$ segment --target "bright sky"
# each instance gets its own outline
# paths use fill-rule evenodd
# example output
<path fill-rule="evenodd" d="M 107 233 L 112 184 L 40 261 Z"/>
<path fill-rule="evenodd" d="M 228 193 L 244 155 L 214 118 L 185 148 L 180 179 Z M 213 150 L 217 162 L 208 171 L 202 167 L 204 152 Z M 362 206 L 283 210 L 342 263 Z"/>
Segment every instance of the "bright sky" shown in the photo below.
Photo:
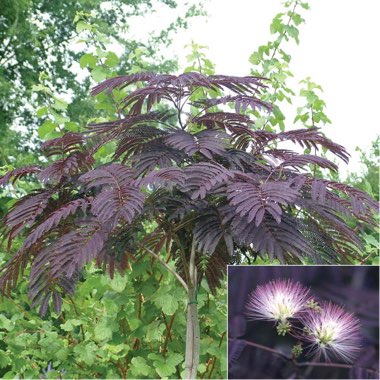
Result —
<path fill-rule="evenodd" d="M 371 141 L 380 133 L 378 112 L 380 97 L 375 95 L 380 88 L 379 63 L 378 19 L 380 12 L 380 0 L 310 0 L 311 9 L 303 12 L 306 23 L 300 27 L 300 45 L 293 45 L 286 49 L 293 55 L 290 68 L 295 75 L 295 83 L 308 76 L 324 88 L 323 98 L 327 104 L 326 112 L 333 124 L 325 127 L 324 132 L 335 141 L 345 146 L 353 156 L 349 167 L 342 165 L 342 172 L 358 170 L 358 156 L 354 151 L 356 146 L 368 149 Z M 174 45 L 170 49 L 177 55 L 185 68 L 184 57 L 190 51 L 183 46 L 194 40 L 196 43 L 209 46 L 209 57 L 216 65 L 218 74 L 248 75 L 250 66 L 248 60 L 249 56 L 259 45 L 264 44 L 270 39 L 269 26 L 273 17 L 283 9 L 280 0 L 209 0 L 205 7 L 209 14 L 207 19 L 203 18 L 193 21 L 189 29 L 176 35 Z M 153 20 L 153 26 L 165 22 L 165 13 L 157 12 L 157 19 Z M 293 128 L 290 123 L 286 128 Z"/>

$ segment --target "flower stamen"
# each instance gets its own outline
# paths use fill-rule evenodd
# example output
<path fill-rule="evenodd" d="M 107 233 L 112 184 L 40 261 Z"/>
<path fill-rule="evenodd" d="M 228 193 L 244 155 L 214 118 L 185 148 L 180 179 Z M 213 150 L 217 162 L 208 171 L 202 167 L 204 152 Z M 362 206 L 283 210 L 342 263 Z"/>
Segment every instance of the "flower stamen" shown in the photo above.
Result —
<path fill-rule="evenodd" d="M 246 314 L 249 320 L 272 320 L 281 323 L 285 323 L 288 319 L 296 317 L 301 313 L 307 311 L 307 307 L 306 305 L 310 298 L 308 294 L 310 290 L 299 283 L 289 279 L 276 279 L 264 285 L 259 285 L 250 295 L 246 307 Z"/>

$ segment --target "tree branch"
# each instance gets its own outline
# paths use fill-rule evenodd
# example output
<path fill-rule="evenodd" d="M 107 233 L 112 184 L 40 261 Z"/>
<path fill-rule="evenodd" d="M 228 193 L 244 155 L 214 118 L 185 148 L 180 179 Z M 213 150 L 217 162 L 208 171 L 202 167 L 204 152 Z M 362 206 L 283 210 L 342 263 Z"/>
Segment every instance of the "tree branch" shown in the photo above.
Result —
<path fill-rule="evenodd" d="M 302 363 L 295 362 L 295 365 L 298 367 L 318 366 L 321 367 L 328 367 L 343 368 L 350 369 L 354 367 L 354 365 L 350 364 L 333 363 L 321 362 L 300 362 Z M 372 368 L 368 368 L 359 366 L 356 367 L 364 369 L 367 371 L 374 373 L 379 373 L 376 369 Z"/>
<path fill-rule="evenodd" d="M 164 319 L 166 327 L 166 334 L 165 338 L 163 352 L 165 356 L 167 352 L 167 348 L 169 340 L 172 341 L 171 332 L 174 320 L 176 314 L 174 313 L 171 318 L 169 322 L 169 324 L 167 324 L 166 319 Z M 164 313 L 162 311 L 162 313 L 164 317 Z"/>
<path fill-rule="evenodd" d="M 286 360 L 290 361 L 292 360 L 292 356 L 289 356 L 280 351 L 277 350 L 251 341 L 249 341 L 242 339 L 234 339 L 230 338 L 227 340 L 232 341 L 243 341 L 246 345 L 261 349 L 282 357 Z"/>
<path fill-rule="evenodd" d="M 335 363 L 319 362 L 299 362 L 295 361 L 293 355 L 287 355 L 284 353 L 275 349 L 250 341 L 242 339 L 229 338 L 228 341 L 243 341 L 246 345 L 261 349 L 276 355 L 280 356 L 286 360 L 292 362 L 295 366 L 299 368 L 311 366 L 328 367 L 341 368 L 350 369 L 354 367 L 354 365 L 350 364 Z M 373 373 L 380 373 L 376 369 L 357 366 L 361 368 Z"/>
<path fill-rule="evenodd" d="M 187 285 L 180 275 L 173 269 L 157 254 L 150 249 L 146 247 L 142 247 L 144 250 L 156 259 L 170 272 L 174 275 L 184 288 L 187 292 L 188 291 L 188 287 Z"/>

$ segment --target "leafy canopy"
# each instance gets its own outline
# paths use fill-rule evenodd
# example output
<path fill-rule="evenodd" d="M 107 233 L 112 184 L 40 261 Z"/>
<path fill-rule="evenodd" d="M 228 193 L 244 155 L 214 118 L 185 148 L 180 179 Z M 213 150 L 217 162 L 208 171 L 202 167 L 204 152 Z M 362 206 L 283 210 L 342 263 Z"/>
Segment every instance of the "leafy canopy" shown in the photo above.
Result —
<path fill-rule="evenodd" d="M 80 60 L 81 67 L 91 66 L 94 70 L 92 77 L 102 75 L 93 48 L 96 41 L 100 39 L 103 46 L 115 45 L 119 47 L 119 56 L 108 51 L 107 66 L 114 67 L 121 74 L 141 66 L 142 56 L 151 57 L 151 62 L 146 64 L 152 70 L 170 71 L 176 68 L 176 61 L 163 58 L 160 47 L 169 45 L 174 31 L 186 28 L 190 18 L 203 14 L 201 4 L 190 1 L 183 7 L 174 0 L 161 0 L 154 2 L 150 0 L 96 0 L 56 1 L 34 0 L 2 0 L 0 14 L 0 143 L 1 147 L 0 166 L 8 163 L 6 157 L 11 156 L 17 157 L 17 162 L 25 159 L 25 153 L 33 151 L 33 142 L 36 138 L 37 120 L 34 114 L 34 109 L 43 99 L 43 93 L 32 93 L 31 88 L 39 83 L 40 73 L 44 72 L 49 85 L 63 93 L 72 95 L 72 100 L 68 110 L 72 122 L 81 122 L 88 119 L 89 115 L 93 110 L 93 106 L 87 96 L 90 85 L 90 80 L 77 75 L 76 63 L 82 54 L 75 47 L 77 38 L 80 33 L 82 46 L 93 49 Z M 163 29 L 157 28 L 146 41 L 139 41 L 131 37 L 134 28 L 129 26 L 131 18 L 153 14 L 159 6 L 171 9 L 174 16 Z M 19 128 L 18 134 L 12 130 L 12 125 Z M 24 132 L 19 134 L 21 126 Z M 87 33 L 87 38 L 82 37 Z"/>
<path fill-rule="evenodd" d="M 185 281 L 189 281 L 188 262 L 192 245 L 197 251 L 196 263 L 201 279 L 205 276 L 212 291 L 217 288 L 228 263 L 239 261 L 242 254 L 254 257 L 258 255 L 286 263 L 301 263 L 306 260 L 316 263 L 351 263 L 361 248 L 361 242 L 356 233 L 345 221 L 345 217 L 354 217 L 359 225 L 374 223 L 372 215 L 376 204 L 367 193 L 338 182 L 314 177 L 307 168 L 312 165 L 337 171 L 336 164 L 322 157 L 279 148 L 282 141 L 290 141 L 303 147 L 328 150 L 347 163 L 349 155 L 344 148 L 323 136 L 316 127 L 276 133 L 258 127 L 245 111 L 248 107 L 263 112 L 271 111 L 271 106 L 257 97 L 265 86 L 263 78 L 254 76 L 240 77 L 189 72 L 178 76 L 149 73 L 140 73 L 111 78 L 97 85 L 91 92 L 95 97 L 111 92 L 117 103 L 117 120 L 88 125 L 84 133 L 69 133 L 46 142 L 40 147 L 50 162 L 46 167 L 28 167 L 15 170 L 0 178 L 0 186 L 28 175 L 36 176 L 41 186 L 15 203 L 5 217 L 1 227 L 10 247 L 15 237 L 26 231 L 25 242 L 3 269 L 1 285 L 4 290 L 10 290 L 27 264 L 31 263 L 30 296 L 34 304 L 41 304 L 40 313 L 46 313 L 51 298 L 56 312 L 60 311 L 62 291 L 71 294 L 85 264 L 93 260 L 113 276 L 115 269 L 123 273 L 131 257 L 149 252 L 158 253 L 163 246 L 176 261 L 177 270 Z M 114 147 L 114 154 L 107 163 L 94 167 L 94 154 L 106 144 Z M 147 222 L 155 226 L 152 232 L 146 230 Z"/>

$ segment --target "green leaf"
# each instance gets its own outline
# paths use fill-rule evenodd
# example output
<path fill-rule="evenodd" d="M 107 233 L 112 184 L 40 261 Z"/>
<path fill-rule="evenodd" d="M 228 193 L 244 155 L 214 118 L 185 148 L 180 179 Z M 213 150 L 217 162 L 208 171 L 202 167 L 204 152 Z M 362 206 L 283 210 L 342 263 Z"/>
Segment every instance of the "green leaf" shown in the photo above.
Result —
<path fill-rule="evenodd" d="M 115 67 L 119 63 L 119 59 L 117 55 L 116 54 L 112 52 L 108 52 L 107 57 L 105 61 L 105 64 L 109 67 Z"/>
<path fill-rule="evenodd" d="M 81 320 L 75 319 L 70 319 L 65 322 L 65 323 L 60 325 L 61 328 L 65 331 L 72 331 L 75 327 L 79 326 L 83 323 Z"/>
<path fill-rule="evenodd" d="M 375 237 L 371 235 L 365 234 L 364 235 L 364 239 L 366 243 L 372 245 L 376 247 L 380 244 L 379 243 Z"/>
<path fill-rule="evenodd" d="M 146 359 L 140 356 L 132 358 L 131 363 L 130 369 L 132 372 L 134 376 L 139 376 L 139 377 L 143 376 L 147 376 L 150 372 L 150 367 L 147 363 Z"/>
<path fill-rule="evenodd" d="M 158 340 L 160 339 L 162 335 L 164 330 L 165 330 L 165 326 L 158 321 L 153 321 L 153 322 L 149 324 L 147 328 L 146 337 L 148 341 Z"/>
<path fill-rule="evenodd" d="M 80 360 L 90 366 L 95 362 L 96 358 L 96 354 L 99 349 L 97 345 L 93 342 L 80 342 L 74 349 L 74 353 L 78 356 Z"/>
<path fill-rule="evenodd" d="M 220 365 L 223 377 L 227 372 L 227 359 L 225 355 L 219 355 Z"/>
<path fill-rule="evenodd" d="M 255 120 L 255 124 L 258 129 L 260 129 L 264 126 L 266 119 L 265 117 L 259 117 Z"/>
<path fill-rule="evenodd" d="M 54 97 L 55 101 L 54 104 L 52 106 L 54 109 L 59 110 L 66 110 L 68 106 L 68 103 L 61 99 L 55 98 Z"/>
<path fill-rule="evenodd" d="M 124 344 L 120 344 L 116 345 L 107 344 L 103 347 L 106 349 L 110 352 L 114 353 L 118 353 L 122 352 L 124 355 L 129 352 L 130 348 L 128 345 Z"/>
<path fill-rule="evenodd" d="M 176 369 L 176 368 L 169 364 L 165 363 L 161 363 L 155 362 L 156 365 L 155 366 L 156 371 L 161 378 L 165 378 L 175 373 Z"/>
<path fill-rule="evenodd" d="M 46 120 L 38 129 L 38 134 L 41 139 L 45 139 L 47 136 L 49 134 L 53 132 L 54 132 L 58 125 L 50 120 Z"/>
<path fill-rule="evenodd" d="M 113 290 L 118 293 L 122 293 L 125 288 L 127 284 L 127 278 L 128 277 L 120 275 L 117 271 L 117 273 L 115 273 L 114 277 L 110 282 L 109 280 L 109 285 L 111 288 Z"/>
<path fill-rule="evenodd" d="M 101 49 L 102 48 L 97 47 L 96 49 L 96 53 L 99 58 L 106 58 L 108 54 L 108 52 Z"/>
<path fill-rule="evenodd" d="M 281 13 L 279 14 L 277 14 L 273 20 L 270 26 L 270 30 L 271 34 L 280 33 L 282 33 L 283 29 L 284 25 L 283 27 L 282 21 L 281 19 L 283 14 Z"/>
<path fill-rule="evenodd" d="M 110 38 L 106 35 L 102 33 L 98 32 L 97 33 L 97 40 L 102 43 L 105 44 L 105 45 L 110 43 Z"/>
<path fill-rule="evenodd" d="M 285 116 L 284 115 L 279 108 L 280 107 L 275 106 L 274 108 L 273 106 L 273 114 L 277 120 L 281 121 L 285 120 Z"/>
<path fill-rule="evenodd" d="M 178 301 L 172 295 L 167 293 L 168 294 L 160 294 L 157 296 L 155 295 L 152 299 L 157 308 L 161 309 L 165 314 L 172 315 L 177 310 L 178 306 Z"/>
<path fill-rule="evenodd" d="M 51 111 L 51 115 L 54 117 L 54 121 L 58 124 L 63 124 L 69 121 L 69 118 L 66 117 L 54 111 Z"/>
<path fill-rule="evenodd" d="M 304 20 L 300 15 L 301 14 L 293 13 L 291 16 L 293 21 L 296 26 L 300 25 Z"/>
<path fill-rule="evenodd" d="M 166 359 L 161 360 L 161 359 L 154 361 L 154 365 L 157 372 L 162 378 L 167 377 L 175 373 L 176 369 L 175 367 L 183 361 L 183 357 L 181 354 L 177 353 L 173 353 L 165 360 Z"/>
<path fill-rule="evenodd" d="M 73 132 L 77 132 L 79 131 L 79 127 L 78 124 L 77 124 L 73 122 L 65 122 L 64 125 L 66 130 L 69 131 Z"/>
<path fill-rule="evenodd" d="M 0 350 L 0 368 L 6 368 L 9 363 L 9 358 L 7 354 L 2 350 Z"/>
<path fill-rule="evenodd" d="M 296 27 L 292 26 L 288 26 L 286 29 L 287 32 L 291 37 L 296 38 L 298 37 L 299 33 L 298 29 Z"/>
<path fill-rule="evenodd" d="M 55 353 L 55 357 L 59 360 L 63 362 L 66 361 L 70 353 L 70 350 L 66 348 L 61 348 Z"/>
<path fill-rule="evenodd" d="M 37 84 L 39 85 L 33 85 L 32 87 L 32 91 L 35 92 L 44 92 L 48 90 L 49 89 L 45 86 L 41 84 Z"/>
<path fill-rule="evenodd" d="M 83 21 L 79 21 L 76 25 L 76 31 L 77 33 L 81 33 L 84 30 L 91 30 L 91 25 L 88 23 Z"/>
<path fill-rule="evenodd" d="M 37 117 L 41 117 L 45 115 L 46 115 L 48 110 L 46 106 L 42 106 L 44 107 L 39 108 L 36 112 Z"/>
<path fill-rule="evenodd" d="M 249 58 L 249 62 L 253 64 L 254 65 L 258 65 L 262 60 L 262 54 L 261 54 L 258 52 L 254 52 L 254 54 L 253 52 Z"/>
<path fill-rule="evenodd" d="M 97 59 L 94 55 L 90 53 L 86 53 L 81 57 L 79 62 L 81 68 L 90 67 L 91 69 L 95 68 L 95 67 L 97 63 Z"/>
<path fill-rule="evenodd" d="M 97 341 L 108 340 L 112 339 L 113 332 L 111 326 L 110 321 L 106 318 L 104 318 L 99 321 L 95 327 L 94 332 L 94 336 Z"/>
<path fill-rule="evenodd" d="M 128 324 L 131 331 L 134 331 L 138 329 L 142 324 L 141 320 L 137 318 L 131 318 L 129 319 L 128 320 Z"/>
<path fill-rule="evenodd" d="M 122 343 L 122 344 L 115 345 L 111 344 L 105 344 L 102 348 L 103 350 L 107 352 L 107 357 L 113 359 L 113 360 L 117 360 L 120 358 L 124 358 L 128 353 L 130 349 L 130 346 Z"/>
<path fill-rule="evenodd" d="M 106 110 L 110 112 L 114 112 L 116 107 L 108 102 L 100 102 L 95 105 L 95 109 L 102 110 Z"/>
<path fill-rule="evenodd" d="M 21 333 L 14 338 L 12 342 L 13 345 L 21 347 L 29 347 L 37 341 L 37 337 L 27 333 Z"/>
<path fill-rule="evenodd" d="M 96 66 L 91 73 L 91 75 L 95 82 L 100 82 L 106 79 L 107 75 L 106 71 L 100 66 Z"/>

